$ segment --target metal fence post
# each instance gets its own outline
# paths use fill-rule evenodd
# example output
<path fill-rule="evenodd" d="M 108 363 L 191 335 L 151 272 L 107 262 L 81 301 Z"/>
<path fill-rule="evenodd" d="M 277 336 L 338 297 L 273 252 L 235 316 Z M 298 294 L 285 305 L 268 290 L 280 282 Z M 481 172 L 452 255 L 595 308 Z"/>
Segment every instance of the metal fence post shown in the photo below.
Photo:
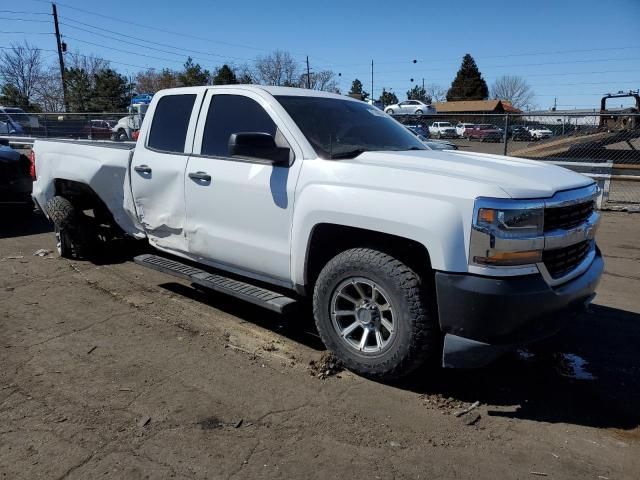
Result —
<path fill-rule="evenodd" d="M 505 116 L 504 129 L 504 146 L 503 155 L 507 155 L 508 132 L 509 126 L 509 115 L 508 112 Z"/>

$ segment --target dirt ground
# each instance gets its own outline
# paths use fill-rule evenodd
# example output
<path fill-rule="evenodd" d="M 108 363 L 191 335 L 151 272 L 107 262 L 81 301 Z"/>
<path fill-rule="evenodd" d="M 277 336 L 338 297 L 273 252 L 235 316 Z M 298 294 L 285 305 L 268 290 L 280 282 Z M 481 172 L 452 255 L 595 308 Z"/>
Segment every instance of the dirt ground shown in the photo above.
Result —
<path fill-rule="evenodd" d="M 399 385 L 382 385 L 345 372 L 329 375 L 317 364 L 323 352 L 307 308 L 285 318 L 219 295 L 204 294 L 168 276 L 135 265 L 126 253 L 99 264 L 61 259 L 52 254 L 33 256 L 38 249 L 54 249 L 54 238 L 42 217 L 12 218 L 4 211 L 0 238 L 0 479 L 171 478 L 377 478 L 569 479 L 636 479 L 640 466 L 640 214 L 606 213 L 598 239 L 608 264 L 592 310 L 571 320 L 558 337 L 477 371 L 425 370 Z M 454 414 L 478 401 L 480 407 L 459 417 Z"/>

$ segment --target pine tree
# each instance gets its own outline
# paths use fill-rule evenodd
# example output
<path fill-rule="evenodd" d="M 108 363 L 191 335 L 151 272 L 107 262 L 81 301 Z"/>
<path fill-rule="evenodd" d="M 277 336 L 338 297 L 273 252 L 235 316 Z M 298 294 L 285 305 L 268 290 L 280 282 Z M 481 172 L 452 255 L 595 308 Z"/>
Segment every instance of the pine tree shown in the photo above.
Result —
<path fill-rule="evenodd" d="M 479 70 L 474 59 L 470 54 L 466 54 L 463 58 L 461 66 L 447 93 L 446 97 L 447 101 L 465 100 L 483 100 L 488 98 L 489 92 L 488 87 Z"/>
<path fill-rule="evenodd" d="M 388 92 L 383 87 L 382 93 L 379 100 L 383 105 L 384 106 L 392 105 L 398 103 L 398 99 L 396 95 L 392 92 Z"/>
<path fill-rule="evenodd" d="M 361 99 L 365 100 L 369 97 L 369 93 L 364 91 L 362 82 L 358 79 L 356 78 L 352 83 L 351 90 L 349 91 L 349 95 L 360 95 Z"/>
<path fill-rule="evenodd" d="M 102 69 L 94 75 L 94 84 L 90 106 L 91 111 L 100 112 L 110 112 L 124 110 L 127 106 L 129 102 L 128 93 L 129 95 L 129 85 L 127 79 L 112 69 Z"/>
<path fill-rule="evenodd" d="M 412 100 L 419 100 L 427 104 L 431 104 L 432 98 L 427 94 L 426 89 L 419 85 L 415 85 L 411 90 L 407 91 L 407 99 Z"/>
<path fill-rule="evenodd" d="M 92 95 L 92 86 L 90 77 L 86 70 L 82 68 L 70 68 L 65 70 L 65 79 L 67 91 L 67 99 L 69 106 L 69 111 L 74 112 L 84 112 L 89 111 Z"/>
<path fill-rule="evenodd" d="M 189 57 L 188 58 L 184 65 L 184 70 L 178 74 L 179 83 L 183 86 L 200 86 L 209 84 L 210 73 L 207 69 L 203 70 L 199 64 L 193 62 L 193 58 Z"/>
<path fill-rule="evenodd" d="M 212 85 L 218 85 L 237 84 L 238 80 L 234 72 L 228 65 L 224 64 L 217 71 L 212 80 Z"/>

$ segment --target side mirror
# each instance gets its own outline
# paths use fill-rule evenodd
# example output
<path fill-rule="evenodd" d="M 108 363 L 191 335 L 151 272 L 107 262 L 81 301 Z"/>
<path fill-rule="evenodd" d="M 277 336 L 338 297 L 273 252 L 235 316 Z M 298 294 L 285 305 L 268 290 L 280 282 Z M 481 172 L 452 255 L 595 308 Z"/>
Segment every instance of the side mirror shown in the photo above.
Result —
<path fill-rule="evenodd" d="M 269 161 L 275 165 L 289 165 L 290 149 L 285 147 L 278 147 L 273 136 L 267 133 L 259 132 L 238 132 L 230 135 L 228 146 L 229 156 L 234 157 L 243 157 L 253 159 L 259 159 Z"/>

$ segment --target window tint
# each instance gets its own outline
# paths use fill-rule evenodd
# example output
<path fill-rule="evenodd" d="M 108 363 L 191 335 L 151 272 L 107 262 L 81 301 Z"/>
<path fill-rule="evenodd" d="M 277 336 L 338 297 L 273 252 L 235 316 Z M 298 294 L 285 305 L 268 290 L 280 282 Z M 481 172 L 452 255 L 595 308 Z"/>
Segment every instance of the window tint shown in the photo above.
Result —
<path fill-rule="evenodd" d="M 185 143 L 188 126 L 196 97 L 194 93 L 184 95 L 170 95 L 162 97 L 157 104 L 152 121 L 148 144 L 149 147 L 166 152 L 173 152 L 180 153 L 184 152 Z"/>
<path fill-rule="evenodd" d="M 219 94 L 212 98 L 207 117 L 202 142 L 201 155 L 228 156 L 228 142 L 231 134 L 242 132 L 257 132 L 268 133 L 275 137 L 277 127 L 264 109 L 256 101 L 244 96 Z"/>

